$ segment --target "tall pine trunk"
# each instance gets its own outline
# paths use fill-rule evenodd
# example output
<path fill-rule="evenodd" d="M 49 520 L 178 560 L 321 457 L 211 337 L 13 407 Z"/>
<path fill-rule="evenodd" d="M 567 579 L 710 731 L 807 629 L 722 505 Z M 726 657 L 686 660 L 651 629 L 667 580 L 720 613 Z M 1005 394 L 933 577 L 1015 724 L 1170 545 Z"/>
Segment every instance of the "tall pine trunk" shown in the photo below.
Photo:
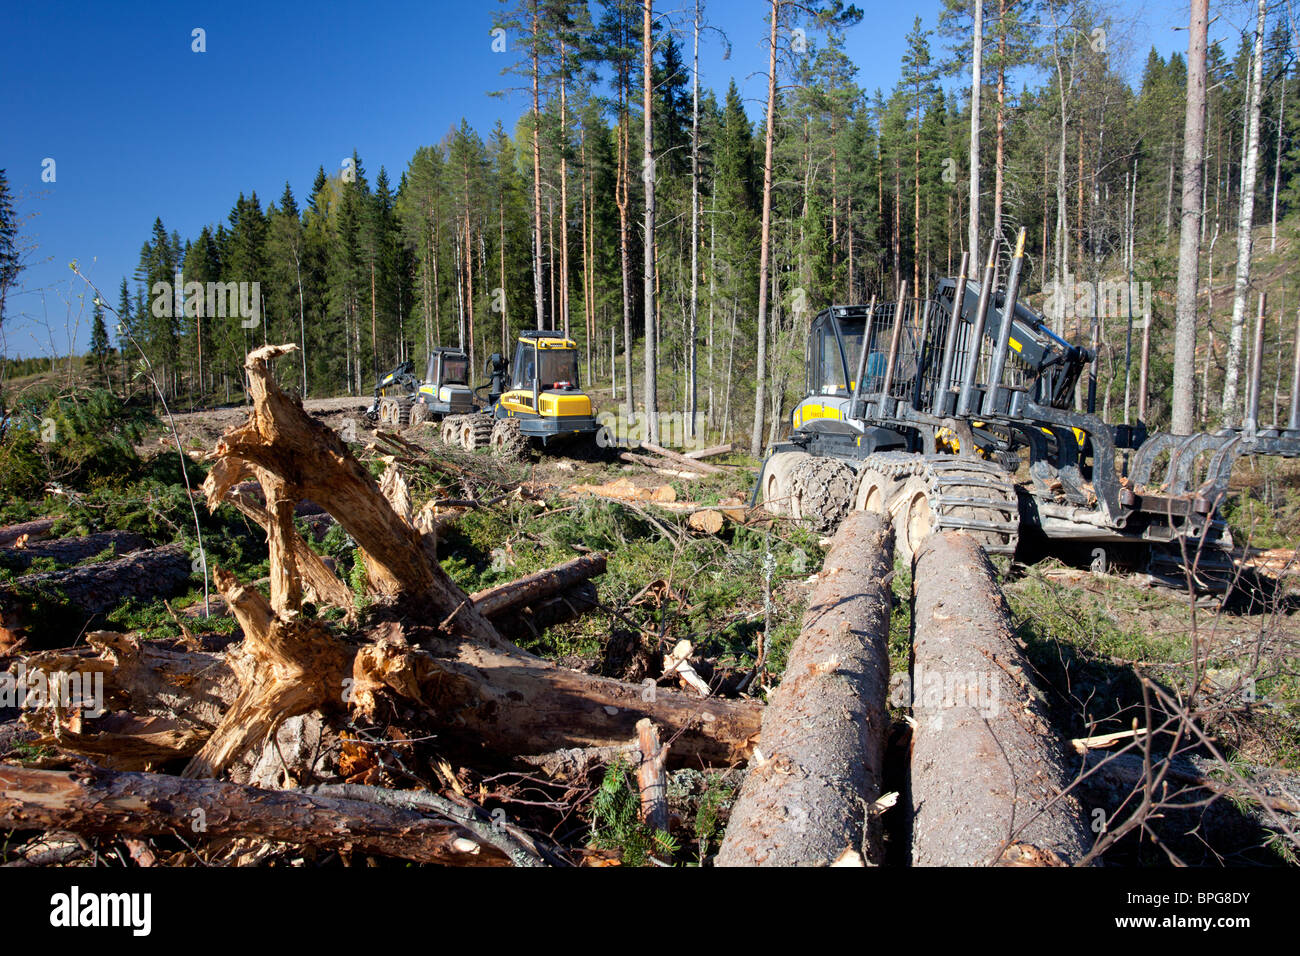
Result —
<path fill-rule="evenodd" d="M 656 305 L 655 169 L 653 154 L 653 106 L 652 99 L 653 81 L 652 0 L 643 0 L 643 172 L 645 191 L 645 212 L 644 265 L 643 269 L 645 322 L 645 405 L 647 421 L 644 433 L 652 443 L 658 444 Z"/>
<path fill-rule="evenodd" d="M 1191 0 L 1189 39 L 1187 95 L 1186 100 L 1178 276 L 1177 282 L 1171 431 L 1176 434 L 1190 434 L 1193 430 L 1197 299 L 1204 167 L 1206 73 L 1208 19 L 1208 0 Z"/>
<path fill-rule="evenodd" d="M 770 0 L 769 62 L 767 112 L 764 159 L 764 175 L 760 243 L 760 270 L 758 295 L 756 389 L 750 451 L 753 457 L 761 456 L 763 444 L 764 405 L 767 370 L 767 330 L 768 280 L 770 260 L 773 164 L 776 96 L 777 45 L 781 0 Z"/>

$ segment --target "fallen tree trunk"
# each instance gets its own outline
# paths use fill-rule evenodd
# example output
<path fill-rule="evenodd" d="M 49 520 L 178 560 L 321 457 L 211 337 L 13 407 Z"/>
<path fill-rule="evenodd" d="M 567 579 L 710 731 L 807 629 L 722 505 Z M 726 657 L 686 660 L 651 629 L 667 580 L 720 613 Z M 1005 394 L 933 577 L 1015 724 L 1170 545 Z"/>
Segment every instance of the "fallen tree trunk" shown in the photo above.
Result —
<path fill-rule="evenodd" d="M 36 559 L 51 559 L 61 565 L 70 565 L 98 555 L 111 548 L 117 556 L 149 548 L 150 543 L 144 536 L 135 533 L 122 531 L 109 531 L 84 536 L 34 542 L 20 548 L 16 547 L 0 550 L 0 566 L 18 570 L 27 570 Z"/>
<path fill-rule="evenodd" d="M 589 581 L 584 581 L 556 595 L 532 602 L 526 606 L 508 609 L 501 613 L 490 616 L 490 620 L 502 633 L 513 637 L 522 634 L 539 635 L 543 630 L 574 619 L 599 606 L 598 594 L 595 584 Z"/>
<path fill-rule="evenodd" d="M 714 446 L 685 453 L 686 457 L 697 460 L 718 456 L 730 453 L 734 450 L 733 444 L 728 443 L 722 445 Z"/>
<path fill-rule="evenodd" d="M 872 862 L 880 859 L 882 843 L 868 808 L 880 797 L 884 744 L 889 725 L 887 706 L 890 594 L 888 582 L 893 559 L 892 532 L 882 515 L 866 511 L 853 513 L 840 525 L 805 613 L 802 629 L 791 650 L 784 676 L 763 716 L 761 738 L 730 819 L 716 862 L 720 866 L 830 865 L 851 849 Z"/>
<path fill-rule="evenodd" d="M 689 469 L 707 474 L 721 474 L 725 473 L 722 468 L 691 458 L 679 453 L 642 440 L 639 445 L 641 449 L 672 461 Z"/>
<path fill-rule="evenodd" d="M 74 772 L 35 770 L 0 763 L 0 829 L 60 829 L 83 833 L 143 836 L 181 834 L 189 841 L 206 837 L 243 837 L 390 856 L 419 862 L 461 865 L 508 865 L 509 858 L 458 823 L 436 819 L 414 811 L 375 803 L 291 790 L 267 790 L 216 781 L 199 781 L 148 773 L 118 773 L 95 768 Z"/>
<path fill-rule="evenodd" d="M 569 589 L 586 580 L 604 573 L 606 569 L 606 557 L 601 553 L 580 556 L 555 567 L 542 570 L 513 581 L 476 592 L 470 596 L 480 613 L 487 617 L 498 615 L 512 609 L 531 604 Z"/>
<path fill-rule="evenodd" d="M 28 574 L 0 587 L 0 652 L 28 641 L 39 647 L 64 646 L 96 615 L 107 612 L 129 597 L 147 600 L 170 596 L 182 590 L 191 578 L 191 559 L 183 545 L 172 544 L 77 568 Z"/>
<path fill-rule="evenodd" d="M 41 518 L 30 521 L 0 527 L 0 548 L 14 547 L 20 538 L 27 537 L 23 540 L 35 540 L 45 538 L 55 523 L 55 518 Z"/>
<path fill-rule="evenodd" d="M 269 362 L 294 346 L 265 346 L 250 353 L 246 362 L 253 408 L 247 423 L 224 434 L 203 487 L 210 508 L 218 506 L 238 483 L 253 474 L 263 489 L 266 507 L 242 501 L 266 528 L 270 561 L 270 599 L 216 568 L 213 577 L 245 638 L 224 657 L 239 689 L 208 738 L 186 767 L 186 777 L 215 776 L 272 735 L 285 719 L 317 709 L 327 713 L 347 710 L 375 720 L 381 691 L 413 702 L 435 718 L 441 747 L 505 762 L 567 748 L 619 745 L 634 735 L 637 720 L 649 716 L 673 742 L 672 755 L 683 763 L 727 763 L 747 757 L 759 726 L 760 705 L 743 701 L 702 700 L 664 689 L 647 695 L 644 687 L 563 668 L 527 653 L 503 638 L 479 607 L 439 566 L 430 539 L 413 524 L 405 481 L 391 467 L 380 487 L 333 431 L 313 420 L 274 381 Z M 360 546 L 371 588 L 377 595 L 366 631 L 343 639 L 323 621 L 301 614 L 304 581 L 313 562 L 293 524 L 294 503 L 307 495 L 327 509 Z M 537 593 L 531 583 L 513 593 Z M 585 561 L 587 572 L 597 568 L 597 558 Z"/>
<path fill-rule="evenodd" d="M 1046 712 L 1027 675 L 1027 666 L 1011 625 L 1010 613 L 987 558 L 973 538 L 956 532 L 933 533 L 922 545 L 914 562 L 914 626 L 911 705 L 915 722 L 911 771 L 911 801 L 913 817 L 912 863 L 929 866 L 994 865 L 1014 858 L 1077 861 L 1091 846 L 1085 815 L 1072 795 L 1061 796 L 1073 778 L 1062 742 L 1050 728 Z"/>

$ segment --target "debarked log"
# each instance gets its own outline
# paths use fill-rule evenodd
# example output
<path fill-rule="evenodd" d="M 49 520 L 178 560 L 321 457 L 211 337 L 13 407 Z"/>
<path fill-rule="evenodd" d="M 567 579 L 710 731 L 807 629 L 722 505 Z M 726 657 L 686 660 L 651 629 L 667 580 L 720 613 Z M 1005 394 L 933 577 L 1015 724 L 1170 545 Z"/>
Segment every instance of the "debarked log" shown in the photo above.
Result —
<path fill-rule="evenodd" d="M 929 535 L 915 556 L 914 641 L 910 696 L 914 721 L 911 785 L 913 822 L 912 862 L 917 865 L 992 865 L 1015 859 L 1070 863 L 1080 859 L 1091 845 L 1084 811 L 1066 789 L 1073 778 L 1063 741 L 1051 730 L 1046 711 L 1028 676 L 1028 667 L 1012 627 L 1010 613 L 987 556 L 973 539 L 956 531 Z"/>
<path fill-rule="evenodd" d="M 869 809 L 880 796 L 884 746 L 889 724 L 887 706 L 890 597 L 889 583 L 893 552 L 891 527 L 879 514 L 855 511 L 841 525 L 833 541 L 782 678 L 763 717 L 761 738 L 731 816 L 716 862 L 720 866 L 830 865 L 850 850 L 873 862 L 880 860 L 882 841 Z"/>
<path fill-rule="evenodd" d="M 462 825 L 403 808 L 294 790 L 267 790 L 230 783 L 147 773 L 114 772 L 96 768 L 72 772 L 29 769 L 0 763 L 0 830 L 56 829 L 121 836 L 161 836 L 176 833 L 190 842 L 210 837 L 244 837 L 332 849 L 373 853 L 425 863 L 498 866 L 509 864 L 509 858 Z"/>

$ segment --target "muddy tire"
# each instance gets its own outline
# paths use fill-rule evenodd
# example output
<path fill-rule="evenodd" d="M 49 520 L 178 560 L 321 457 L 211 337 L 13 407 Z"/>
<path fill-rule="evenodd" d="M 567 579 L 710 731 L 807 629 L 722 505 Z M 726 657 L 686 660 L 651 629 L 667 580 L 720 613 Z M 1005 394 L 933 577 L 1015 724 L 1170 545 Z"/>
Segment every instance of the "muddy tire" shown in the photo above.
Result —
<path fill-rule="evenodd" d="M 792 496 L 792 512 L 804 525 L 818 532 L 829 533 L 835 530 L 853 503 L 855 494 L 855 474 L 851 466 L 842 461 L 832 458 L 807 456 L 791 470 Z"/>
<path fill-rule="evenodd" d="M 530 449 L 528 440 L 522 433 L 518 420 L 514 419 L 499 419 L 494 423 L 489 440 L 490 446 L 495 456 L 510 459 L 521 460 L 527 457 Z"/>
<path fill-rule="evenodd" d="M 762 473 L 760 495 L 762 506 L 770 515 L 792 516 L 792 500 L 793 488 L 790 475 L 792 467 L 808 457 L 802 453 L 784 452 L 772 456 L 768 459 Z"/>
<path fill-rule="evenodd" d="M 408 422 L 410 426 L 416 426 L 424 423 L 429 417 L 429 410 L 427 405 L 422 402 L 416 402 L 411 407 L 408 414 Z"/>

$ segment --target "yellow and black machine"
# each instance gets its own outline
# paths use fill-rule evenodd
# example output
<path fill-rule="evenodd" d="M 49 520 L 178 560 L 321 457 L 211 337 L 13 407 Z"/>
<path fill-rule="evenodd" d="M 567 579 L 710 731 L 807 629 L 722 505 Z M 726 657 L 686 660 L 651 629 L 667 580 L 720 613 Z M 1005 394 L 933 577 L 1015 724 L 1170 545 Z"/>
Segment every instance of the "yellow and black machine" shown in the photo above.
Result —
<path fill-rule="evenodd" d="M 557 442 L 579 441 L 598 432 L 593 401 L 579 386 L 578 349 L 575 342 L 554 331 L 530 330 L 520 332 L 512 362 L 495 353 L 488 359 L 486 370 L 491 380 L 474 392 L 487 391 L 485 411 L 470 415 L 455 416 L 444 421 L 444 440 L 471 450 L 488 445 L 499 455 L 519 457 L 534 447 L 546 448 Z"/>

